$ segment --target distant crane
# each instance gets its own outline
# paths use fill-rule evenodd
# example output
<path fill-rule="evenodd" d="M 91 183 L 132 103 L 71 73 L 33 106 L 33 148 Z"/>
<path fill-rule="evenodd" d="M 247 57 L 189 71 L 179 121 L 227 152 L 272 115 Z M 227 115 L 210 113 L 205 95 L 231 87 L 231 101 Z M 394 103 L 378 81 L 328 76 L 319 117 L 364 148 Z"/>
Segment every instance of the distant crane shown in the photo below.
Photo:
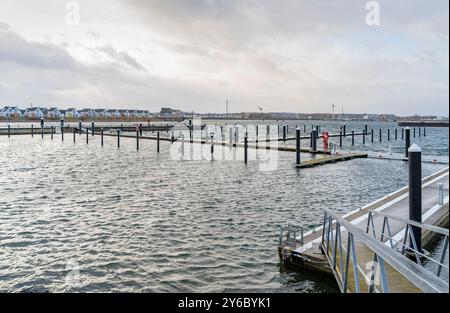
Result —
<path fill-rule="evenodd" d="M 260 113 L 260 119 L 263 119 L 263 108 L 259 106 L 256 107 L 259 109 Z"/>

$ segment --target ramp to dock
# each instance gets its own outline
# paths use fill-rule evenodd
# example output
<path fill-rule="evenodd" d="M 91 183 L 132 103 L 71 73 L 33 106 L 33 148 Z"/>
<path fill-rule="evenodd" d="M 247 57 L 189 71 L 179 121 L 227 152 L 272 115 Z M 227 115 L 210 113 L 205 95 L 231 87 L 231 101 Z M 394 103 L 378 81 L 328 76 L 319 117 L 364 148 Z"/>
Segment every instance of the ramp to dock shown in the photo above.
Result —
<path fill-rule="evenodd" d="M 339 217 L 333 211 L 326 211 L 323 225 L 308 232 L 285 245 L 280 243 L 279 255 L 290 263 L 318 272 L 334 276 L 342 292 L 441 292 L 448 291 L 448 279 L 446 282 L 425 270 L 420 263 L 426 257 L 421 255 L 415 257 L 415 263 L 404 256 L 412 251 L 404 248 L 410 245 L 410 235 L 412 227 L 408 220 L 409 204 L 409 197 L 408 186 L 397 191 L 362 208 Z M 443 231 L 438 227 L 430 229 L 429 225 L 439 226 L 448 225 L 449 201 L 449 169 L 447 168 L 424 179 L 422 183 L 423 210 L 422 222 L 422 246 L 425 247 L 435 239 L 435 232 L 444 237 L 448 248 L 448 229 Z M 443 184 L 441 204 L 439 200 L 439 184 Z M 448 272 L 448 266 L 440 266 L 440 273 L 444 270 Z"/>

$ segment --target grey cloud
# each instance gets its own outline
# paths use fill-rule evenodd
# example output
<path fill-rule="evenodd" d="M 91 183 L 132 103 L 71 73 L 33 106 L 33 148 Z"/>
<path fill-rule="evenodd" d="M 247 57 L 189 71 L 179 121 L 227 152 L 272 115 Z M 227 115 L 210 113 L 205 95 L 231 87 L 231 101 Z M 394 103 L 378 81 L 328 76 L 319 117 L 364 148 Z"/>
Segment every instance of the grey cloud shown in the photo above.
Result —
<path fill-rule="evenodd" d="M 145 67 L 141 64 L 134 58 L 129 55 L 128 53 L 124 52 L 118 51 L 110 44 L 104 46 L 97 49 L 99 51 L 103 52 L 116 61 L 130 66 L 140 71 L 146 71 Z"/>

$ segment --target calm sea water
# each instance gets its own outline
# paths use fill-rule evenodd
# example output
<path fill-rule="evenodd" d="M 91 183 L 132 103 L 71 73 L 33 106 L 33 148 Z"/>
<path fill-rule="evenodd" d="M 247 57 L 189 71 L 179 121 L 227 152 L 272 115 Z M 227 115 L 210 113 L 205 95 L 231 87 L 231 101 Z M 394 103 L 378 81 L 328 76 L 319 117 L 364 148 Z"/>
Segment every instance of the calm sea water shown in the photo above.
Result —
<path fill-rule="evenodd" d="M 361 159 L 299 171 L 293 167 L 294 153 L 279 152 L 276 170 L 266 172 L 260 171 L 259 162 L 252 160 L 247 166 L 241 161 L 177 161 L 170 158 L 170 143 L 161 141 L 161 153 L 156 155 L 156 142 L 143 140 L 138 152 L 133 139 L 122 139 L 120 151 L 116 146 L 115 138 L 106 137 L 103 149 L 98 136 L 91 138 L 87 146 L 81 136 L 74 145 L 69 135 L 63 144 L 57 135 L 52 142 L 49 137 L 14 136 L 10 139 L 0 136 L 0 291 L 55 292 L 185 292 L 262 291 L 285 292 L 336 292 L 337 288 L 332 281 L 307 272 L 292 272 L 280 266 L 277 251 L 277 226 L 289 223 L 310 227 L 319 226 L 325 207 L 343 213 L 358 208 L 407 184 L 407 166 L 404 162 L 372 159 Z M 426 137 L 413 140 L 423 147 L 425 155 L 448 159 L 448 128 L 428 128 Z M 423 175 L 429 175 L 446 165 L 423 164 Z M 385 143 L 365 146 L 377 153 L 388 149 Z M 346 123 L 361 129 L 361 124 Z M 216 147 L 216 153 L 220 154 L 222 147 Z M 381 123 L 381 127 L 387 128 L 389 124 Z M 321 128 L 333 128 L 331 124 Z"/>

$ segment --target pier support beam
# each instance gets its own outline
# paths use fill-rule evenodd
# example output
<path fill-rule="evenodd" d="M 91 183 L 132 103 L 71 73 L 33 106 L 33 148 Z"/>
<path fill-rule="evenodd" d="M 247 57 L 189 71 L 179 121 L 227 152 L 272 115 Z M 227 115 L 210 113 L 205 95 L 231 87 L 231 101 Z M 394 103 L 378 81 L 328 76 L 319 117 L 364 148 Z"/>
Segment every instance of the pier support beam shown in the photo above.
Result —
<path fill-rule="evenodd" d="M 409 219 L 421 223 L 422 221 L 422 175 L 421 148 L 414 144 L 408 149 L 409 157 L 408 155 L 409 161 Z M 421 229 L 411 225 L 412 229 L 413 235 L 414 236 L 418 251 L 422 251 L 421 246 Z M 413 249 L 413 245 L 411 241 L 410 246 Z"/>
<path fill-rule="evenodd" d="M 299 165 L 301 161 L 300 155 L 301 145 L 300 136 L 301 138 L 300 129 L 301 128 L 297 128 L 296 131 L 296 164 Z"/>

